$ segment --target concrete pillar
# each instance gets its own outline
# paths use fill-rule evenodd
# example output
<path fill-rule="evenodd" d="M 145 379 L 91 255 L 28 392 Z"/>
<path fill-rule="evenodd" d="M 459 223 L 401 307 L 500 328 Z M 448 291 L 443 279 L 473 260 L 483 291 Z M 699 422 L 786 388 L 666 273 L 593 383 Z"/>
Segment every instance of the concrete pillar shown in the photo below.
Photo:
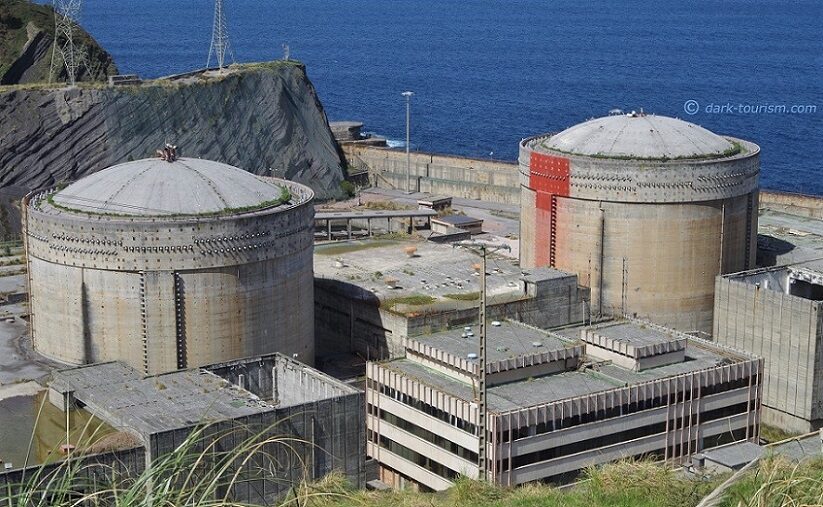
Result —
<path fill-rule="evenodd" d="M 153 374 L 177 370 L 177 355 L 176 308 L 174 272 L 170 271 L 149 271 L 144 273 L 145 287 L 146 325 L 148 360 L 148 373 Z"/>
<path fill-rule="evenodd" d="M 330 240 L 332 239 L 332 228 L 331 219 L 328 219 L 327 222 L 327 239 Z"/>

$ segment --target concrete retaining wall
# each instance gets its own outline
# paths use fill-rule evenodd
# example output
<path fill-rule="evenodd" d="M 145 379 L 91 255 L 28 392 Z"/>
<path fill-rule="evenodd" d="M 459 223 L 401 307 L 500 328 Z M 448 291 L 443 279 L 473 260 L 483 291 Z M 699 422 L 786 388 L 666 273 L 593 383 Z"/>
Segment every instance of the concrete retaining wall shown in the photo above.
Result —
<path fill-rule="evenodd" d="M 761 191 L 760 196 L 760 207 L 781 211 L 795 215 L 804 216 L 812 218 L 823 219 L 823 198 L 816 196 L 789 193 L 774 191 Z"/>
<path fill-rule="evenodd" d="M 325 354 L 355 352 L 371 360 L 399 357 L 405 353 L 403 338 L 433 333 L 460 326 L 476 323 L 478 318 L 477 301 L 462 301 L 444 302 L 439 306 L 404 314 L 381 308 L 373 301 L 358 300 L 346 294 L 344 282 L 322 279 L 315 279 L 315 325 L 318 348 Z M 576 276 L 569 276 L 542 281 L 538 297 L 529 297 L 525 287 L 522 297 L 490 304 L 487 310 L 487 319 L 492 320 L 512 319 L 544 329 L 583 321 L 589 317 L 589 290 L 578 286 Z"/>
<path fill-rule="evenodd" d="M 517 166 L 510 162 L 483 160 L 415 152 L 411 154 L 410 183 L 407 174 L 407 160 L 405 152 L 376 147 L 344 145 L 342 149 L 350 167 L 369 170 L 373 183 L 378 187 L 386 187 L 406 190 L 408 184 L 415 191 L 447 195 L 460 198 L 473 199 L 509 204 L 518 204 L 520 200 Z"/>

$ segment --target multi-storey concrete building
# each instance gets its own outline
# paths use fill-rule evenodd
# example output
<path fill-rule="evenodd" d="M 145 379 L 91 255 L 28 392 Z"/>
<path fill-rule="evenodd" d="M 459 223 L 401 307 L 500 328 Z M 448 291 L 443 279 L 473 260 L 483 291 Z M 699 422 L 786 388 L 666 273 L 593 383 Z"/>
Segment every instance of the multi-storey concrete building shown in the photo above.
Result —
<path fill-rule="evenodd" d="M 537 481 L 562 482 L 585 467 L 631 456 L 648 456 L 682 462 L 703 449 L 734 441 L 758 440 L 762 361 L 756 357 L 645 322 L 621 321 L 566 328 L 549 333 L 512 322 L 492 322 L 488 330 L 487 386 L 489 479 L 499 485 L 514 485 Z M 448 488 L 459 474 L 478 478 L 478 363 L 473 329 L 464 328 L 405 339 L 406 358 L 367 365 L 367 454 L 379 462 L 382 481 L 395 486 L 413 485 L 424 489 L 441 490 Z"/>
<path fill-rule="evenodd" d="M 763 422 L 791 431 L 804 433 L 823 426 L 823 261 L 812 261 L 788 266 L 773 267 L 738 273 L 717 278 L 714 318 L 714 338 L 717 342 L 752 352 L 765 358 L 763 404 Z"/>
<path fill-rule="evenodd" d="M 479 298 L 479 259 L 467 250 L 433 243 L 388 241 L 356 242 L 317 245 L 315 252 L 315 325 L 318 348 L 325 354 L 354 352 L 370 359 L 384 359 L 402 356 L 405 350 L 403 338 L 424 335 L 473 322 L 476 318 Z M 588 289 L 579 287 L 576 275 L 549 268 L 522 269 L 509 259 L 495 258 L 489 261 L 487 283 L 489 318 L 511 318 L 544 328 L 581 322 L 588 318 Z"/>

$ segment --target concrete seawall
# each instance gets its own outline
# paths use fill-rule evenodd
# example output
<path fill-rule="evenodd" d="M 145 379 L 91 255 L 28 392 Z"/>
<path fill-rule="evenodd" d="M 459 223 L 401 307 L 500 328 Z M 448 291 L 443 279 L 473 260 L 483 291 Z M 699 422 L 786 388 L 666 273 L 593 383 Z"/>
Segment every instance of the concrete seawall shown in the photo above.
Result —
<path fill-rule="evenodd" d="M 410 182 L 407 176 L 407 160 L 405 152 L 392 150 L 384 148 L 344 144 L 342 149 L 350 168 L 368 170 L 373 185 L 386 188 L 406 189 L 408 184 L 413 191 L 450 195 L 454 197 L 480 200 L 508 204 L 520 204 L 520 192 L 517 165 L 511 162 L 483 160 L 416 152 L 411 153 Z"/>
<path fill-rule="evenodd" d="M 415 191 L 507 204 L 520 204 L 520 183 L 518 179 L 518 165 L 513 162 L 485 160 L 417 152 L 411 152 L 411 189 Z M 405 152 L 378 147 L 349 144 L 343 144 L 342 150 L 350 168 L 368 170 L 372 184 L 382 188 L 407 189 L 407 162 Z M 800 216 L 823 219 L 823 197 L 766 190 L 761 190 L 759 196 L 759 207 L 773 209 Z"/>

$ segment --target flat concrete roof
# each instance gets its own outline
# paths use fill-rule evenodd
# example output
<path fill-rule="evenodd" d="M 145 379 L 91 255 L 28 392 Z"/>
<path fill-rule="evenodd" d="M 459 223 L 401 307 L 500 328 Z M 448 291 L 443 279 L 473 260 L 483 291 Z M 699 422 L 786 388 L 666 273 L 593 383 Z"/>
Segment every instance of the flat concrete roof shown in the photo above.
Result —
<path fill-rule="evenodd" d="M 474 267 L 480 263 L 480 258 L 467 249 L 420 241 L 367 240 L 329 243 L 315 246 L 314 269 L 320 284 L 326 279 L 337 283 L 323 285 L 326 290 L 333 290 L 353 299 L 380 301 L 401 313 L 419 310 L 426 306 L 441 305 L 452 307 L 464 307 L 477 306 L 479 302 L 479 274 Z M 510 260 L 489 256 L 487 263 L 487 297 L 490 305 L 527 298 L 524 277 L 534 281 L 544 274 L 553 278 L 570 277 L 575 275 L 554 270 L 523 271 Z M 396 280 L 395 288 L 389 288 L 385 282 L 386 277 Z M 412 257 L 404 251 L 408 247 L 417 247 Z M 403 303 L 413 297 L 415 304 Z"/>
<path fill-rule="evenodd" d="M 482 224 L 483 220 L 481 219 L 463 215 L 448 215 L 433 219 L 433 222 L 438 222 L 455 226 L 468 225 Z"/>
<path fill-rule="evenodd" d="M 586 371 L 571 371 L 515 382 L 493 386 L 487 389 L 487 401 L 490 410 L 499 413 L 584 395 L 595 392 L 613 389 L 622 385 L 598 376 L 587 369 Z M 476 399 L 476 394 L 472 385 L 426 367 L 409 359 L 398 359 L 382 365 L 418 380 L 445 393 L 470 402 Z"/>
<path fill-rule="evenodd" d="M 673 331 L 640 323 L 625 322 L 612 322 L 596 325 L 589 328 L 582 338 L 584 341 L 630 357 L 641 358 L 669 352 L 683 350 L 686 345 L 686 336 L 677 334 Z"/>
<path fill-rule="evenodd" d="M 437 211 L 428 209 L 410 209 L 408 210 L 381 210 L 359 211 L 320 211 L 315 213 L 315 220 L 346 219 L 368 219 L 409 218 L 407 217 L 418 218 L 435 217 L 438 213 Z"/>
<path fill-rule="evenodd" d="M 815 277 L 823 274 L 823 260 L 815 260 L 817 261 L 812 261 L 797 263 L 791 265 L 787 268 L 795 274 L 801 275 L 805 272 L 810 274 Z M 818 283 L 815 279 L 815 283 Z"/>
<path fill-rule="evenodd" d="M 273 406 L 250 393 L 205 370 L 198 369 L 181 371 L 150 377 L 143 377 L 133 369 L 120 362 L 110 362 L 79 367 L 55 372 L 51 387 L 59 392 L 74 391 L 74 398 L 84 403 L 90 412 L 115 427 L 131 429 L 146 438 L 154 433 L 186 427 L 203 422 L 217 422 L 272 411 Z"/>
<path fill-rule="evenodd" d="M 500 326 L 488 325 L 487 330 L 487 362 L 493 362 L 518 357 L 548 352 L 566 348 L 579 341 L 565 339 L 519 323 L 508 321 L 501 321 Z M 479 344 L 479 326 L 475 325 L 456 328 L 450 330 L 427 335 L 413 337 L 414 340 L 444 351 L 474 363 L 478 363 L 478 359 L 468 359 L 468 354 L 478 352 Z M 468 327 L 473 336 L 462 337 Z"/>
<path fill-rule="evenodd" d="M 568 277 L 569 273 L 550 267 L 537 267 L 528 269 L 522 277 L 524 281 L 535 283 L 551 279 L 562 278 Z"/>
<path fill-rule="evenodd" d="M 791 214 L 770 209 L 761 209 L 759 213 L 758 226 L 758 249 L 760 254 L 773 258 L 771 264 L 778 265 L 786 265 L 816 259 L 823 259 L 823 220 Z"/>
<path fill-rule="evenodd" d="M 493 386 L 488 389 L 489 408 L 496 412 L 503 412 L 566 399 L 679 375 L 701 370 L 748 358 L 710 343 L 690 339 L 686 347 L 686 361 L 635 371 L 610 363 L 601 363 L 590 369 L 569 371 Z M 382 366 L 398 371 L 451 395 L 470 402 L 476 397 L 472 385 L 422 365 L 411 359 L 398 359 L 382 363 Z M 555 330 L 557 335 L 571 339 L 579 337 L 584 325 Z"/>
<path fill-rule="evenodd" d="M 733 469 L 737 469 L 754 460 L 762 456 L 765 451 L 763 447 L 751 442 L 737 442 L 726 445 L 706 450 L 702 452 L 703 456 L 708 460 Z"/>

